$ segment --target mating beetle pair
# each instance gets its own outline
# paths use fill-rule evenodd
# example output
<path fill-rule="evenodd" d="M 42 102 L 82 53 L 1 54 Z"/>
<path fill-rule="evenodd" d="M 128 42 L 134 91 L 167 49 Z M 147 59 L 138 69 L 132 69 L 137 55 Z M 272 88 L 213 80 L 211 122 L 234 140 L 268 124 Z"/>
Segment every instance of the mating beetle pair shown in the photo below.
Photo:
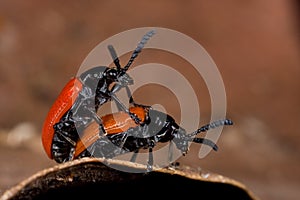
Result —
<path fill-rule="evenodd" d="M 104 131 L 101 120 L 97 115 L 97 111 L 105 102 L 113 100 L 119 109 L 127 113 L 138 123 L 139 119 L 134 114 L 130 113 L 126 107 L 122 104 L 116 96 L 115 93 L 124 87 L 125 87 L 130 97 L 130 103 L 134 105 L 128 86 L 129 85 L 133 84 L 133 80 L 126 72 L 151 36 L 154 34 L 154 31 L 149 31 L 142 39 L 133 52 L 127 64 L 122 68 L 119 62 L 119 60 L 113 47 L 108 45 L 112 57 L 116 66 L 115 68 L 111 68 L 103 66 L 94 67 L 81 74 L 80 77 L 73 78 L 67 83 L 50 109 L 44 123 L 42 133 L 42 141 L 44 149 L 49 157 L 59 163 L 72 160 L 75 148 L 79 138 L 78 133 L 85 129 L 85 128 L 90 122 L 94 120 L 98 122 L 100 130 Z"/>
<path fill-rule="evenodd" d="M 201 143 L 211 146 L 216 151 L 218 146 L 208 139 L 194 137 L 199 133 L 223 125 L 232 125 L 232 121 L 227 119 L 217 121 L 202 127 L 192 133 L 187 134 L 185 130 L 178 125 L 172 117 L 164 113 L 154 110 L 150 107 L 136 104 L 133 100 L 128 85 L 133 84 L 133 79 L 125 72 L 127 71 L 146 43 L 153 35 L 155 31 L 150 31 L 146 33 L 133 52 L 127 64 L 121 68 L 118 57 L 114 49 L 111 45 L 108 48 L 112 56 L 115 67 L 111 68 L 103 66 L 95 67 L 70 80 L 66 85 L 50 109 L 43 126 L 42 141 L 45 150 L 49 158 L 53 159 L 59 163 L 65 162 L 80 157 L 92 156 L 113 157 L 128 152 L 134 152 L 131 162 L 135 160 L 136 156 L 140 149 L 149 149 L 148 169 L 152 169 L 153 161 L 152 151 L 156 144 L 160 142 L 174 142 L 177 148 L 184 154 L 188 152 L 188 145 L 190 142 Z M 100 117 L 97 114 L 98 109 L 108 101 L 115 101 L 119 112 Z M 122 103 L 116 96 L 116 93 L 123 88 L 126 89 L 129 98 L 130 108 L 125 107 Z M 79 133 L 84 133 L 80 137 Z"/>

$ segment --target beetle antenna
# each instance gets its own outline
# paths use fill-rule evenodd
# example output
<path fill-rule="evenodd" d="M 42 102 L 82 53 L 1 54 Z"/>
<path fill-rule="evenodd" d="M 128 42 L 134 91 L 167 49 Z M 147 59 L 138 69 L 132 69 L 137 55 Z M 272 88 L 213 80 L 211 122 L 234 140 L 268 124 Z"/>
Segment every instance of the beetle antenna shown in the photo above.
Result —
<path fill-rule="evenodd" d="M 205 132 L 211 129 L 216 128 L 220 126 L 229 125 L 233 125 L 233 122 L 229 119 L 225 119 L 223 120 L 219 120 L 203 126 L 188 135 L 189 136 L 191 137 L 196 135 L 200 133 L 201 132 Z"/>
<path fill-rule="evenodd" d="M 212 141 L 208 139 L 202 138 L 193 138 L 192 142 L 204 144 L 209 146 L 213 148 L 213 150 L 217 151 L 218 150 L 218 146 Z"/>
<path fill-rule="evenodd" d="M 114 63 L 117 68 L 117 70 L 120 70 L 121 69 L 121 65 L 120 64 L 119 59 L 115 50 L 113 46 L 112 45 L 108 45 L 108 49 L 110 53 Z"/>
<path fill-rule="evenodd" d="M 134 60 L 138 55 L 140 53 L 144 46 L 151 37 L 155 34 L 155 30 L 152 30 L 146 33 L 138 44 L 136 48 L 132 54 L 127 64 L 124 68 L 124 69 L 126 72 L 131 65 Z"/>

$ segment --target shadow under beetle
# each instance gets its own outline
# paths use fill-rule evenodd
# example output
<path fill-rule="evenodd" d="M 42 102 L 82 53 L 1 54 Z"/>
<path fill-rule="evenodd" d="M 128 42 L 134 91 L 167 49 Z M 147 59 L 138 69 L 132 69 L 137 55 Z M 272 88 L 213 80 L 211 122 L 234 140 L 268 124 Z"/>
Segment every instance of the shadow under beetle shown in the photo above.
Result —
<path fill-rule="evenodd" d="M 116 103 L 118 109 L 127 113 L 138 125 L 141 121 L 134 113 L 130 113 L 128 109 L 122 104 L 116 96 L 115 93 L 125 87 L 130 99 L 130 105 L 135 105 L 130 93 L 128 86 L 129 85 L 133 84 L 133 80 L 126 72 L 143 48 L 146 43 L 155 32 L 152 30 L 145 34 L 133 52 L 127 64 L 123 67 L 121 67 L 118 57 L 113 47 L 109 44 L 108 48 L 113 59 L 115 67 L 111 68 L 104 66 L 98 66 L 90 69 L 84 72 L 78 77 L 74 77 L 67 83 L 50 109 L 44 123 L 42 133 L 42 144 L 49 158 L 53 159 L 59 163 L 65 162 L 74 158 L 74 151 L 79 138 L 78 132 L 79 133 L 84 130 L 86 126 L 94 120 L 99 124 L 100 131 L 104 131 L 101 119 L 97 114 L 98 109 L 105 103 L 112 100 Z"/>
<path fill-rule="evenodd" d="M 204 144 L 210 146 L 217 152 L 218 147 L 214 142 L 208 139 L 196 137 L 199 133 L 204 132 L 217 127 L 227 125 L 233 125 L 232 121 L 228 119 L 219 120 L 203 126 L 191 133 L 187 133 L 186 130 L 178 125 L 172 116 L 145 106 L 137 106 L 129 108 L 131 112 L 136 114 L 140 118 L 142 122 L 141 124 L 136 124 L 132 118 L 126 112 L 119 112 L 106 115 L 102 117 L 103 124 L 105 130 L 104 134 L 100 133 L 96 122 L 92 122 L 83 133 L 80 142 L 78 142 L 75 152 L 75 158 L 86 157 L 97 157 L 112 158 L 118 155 L 130 152 L 134 153 L 130 161 L 135 162 L 138 152 L 142 149 L 148 149 L 149 155 L 147 166 L 147 171 L 151 171 L 153 164 L 153 154 L 152 152 L 157 143 L 164 143 L 169 142 L 171 150 L 175 143 L 175 147 L 184 155 L 188 152 L 190 142 Z M 172 152 L 170 149 L 168 157 L 170 164 L 172 160 Z"/>

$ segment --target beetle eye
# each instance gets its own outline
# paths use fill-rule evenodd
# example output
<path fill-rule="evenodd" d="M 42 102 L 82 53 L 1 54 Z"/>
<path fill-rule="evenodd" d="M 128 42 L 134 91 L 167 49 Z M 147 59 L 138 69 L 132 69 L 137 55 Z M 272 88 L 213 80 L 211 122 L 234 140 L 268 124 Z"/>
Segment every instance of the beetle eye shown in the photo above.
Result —
<path fill-rule="evenodd" d="M 111 69 L 107 71 L 107 75 L 108 77 L 113 79 L 116 78 L 117 74 L 117 71 L 115 69 Z"/>

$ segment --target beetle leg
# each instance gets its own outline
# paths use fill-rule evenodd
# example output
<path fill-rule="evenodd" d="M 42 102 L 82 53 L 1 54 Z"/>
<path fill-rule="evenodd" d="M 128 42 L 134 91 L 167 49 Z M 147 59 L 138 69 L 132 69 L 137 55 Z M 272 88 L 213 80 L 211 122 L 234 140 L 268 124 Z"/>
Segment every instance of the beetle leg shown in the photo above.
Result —
<path fill-rule="evenodd" d="M 121 102 L 117 97 L 115 94 L 118 90 L 120 90 L 123 86 L 120 85 L 116 83 L 112 88 L 110 94 L 111 97 L 114 101 L 117 107 L 118 111 L 125 111 L 126 109 L 125 105 L 122 103 Z"/>
<path fill-rule="evenodd" d="M 55 134 L 53 139 L 54 141 L 52 145 L 52 154 L 55 161 L 59 163 L 65 162 L 71 160 L 73 160 L 74 156 L 76 143 L 74 140 L 76 138 L 70 138 L 66 132 L 59 129 L 56 129 L 55 132 L 57 134 Z"/>
<path fill-rule="evenodd" d="M 174 144 L 173 141 L 170 141 L 169 144 L 168 156 L 168 160 L 169 164 L 171 164 L 173 160 L 173 148 Z"/>
<path fill-rule="evenodd" d="M 118 154 L 117 152 L 118 155 L 122 153 L 123 147 L 127 139 L 128 135 L 126 132 L 121 139 L 121 141 L 119 145 L 118 144 L 119 149 L 118 150 Z"/>
<path fill-rule="evenodd" d="M 102 120 L 94 111 L 86 107 L 84 107 L 86 110 L 90 112 L 92 117 L 99 126 L 99 135 L 102 136 L 107 134 L 104 128 Z"/>
<path fill-rule="evenodd" d="M 125 105 L 116 97 L 114 93 L 111 93 L 111 96 L 112 98 L 118 106 L 119 108 L 120 106 L 121 110 L 128 114 L 135 122 L 137 124 L 142 124 L 142 120 L 138 118 L 139 117 L 135 114 L 129 111 L 129 109 L 125 107 Z"/>
<path fill-rule="evenodd" d="M 132 94 L 128 86 L 125 87 L 127 95 L 129 99 L 129 104 L 134 107 L 141 107 L 146 109 L 150 109 L 151 107 L 151 106 L 135 103 L 135 101 L 133 99 Z"/>
<path fill-rule="evenodd" d="M 137 105 L 134 101 L 132 95 L 132 94 L 128 86 L 125 87 L 127 95 L 129 99 L 129 104 L 134 106 Z"/>
<path fill-rule="evenodd" d="M 154 160 L 153 157 L 153 149 L 155 145 L 155 141 L 151 140 L 149 142 L 149 154 L 147 166 L 147 172 L 148 172 L 152 171 L 153 167 Z"/>
<path fill-rule="evenodd" d="M 59 135 L 66 141 L 73 146 L 76 146 L 77 142 L 74 140 L 77 140 L 77 137 L 71 133 L 67 132 L 69 131 L 61 130 L 61 127 L 67 126 L 68 125 L 69 127 L 73 126 L 69 123 L 65 122 L 60 122 L 58 123 L 57 123 L 53 126 L 55 133 Z M 71 138 L 72 137 L 74 138 Z"/>
<path fill-rule="evenodd" d="M 71 139 L 71 138 L 67 136 L 61 131 L 56 131 L 56 133 L 63 137 L 66 141 L 70 143 L 73 147 L 76 146 L 76 142 Z"/>
<path fill-rule="evenodd" d="M 153 167 L 153 151 L 152 147 L 149 147 L 149 154 L 147 168 L 147 172 L 148 172 L 152 171 Z"/>
<path fill-rule="evenodd" d="M 135 162 L 139 151 L 139 149 L 136 149 L 133 153 L 132 158 L 131 156 L 130 162 Z"/>
<path fill-rule="evenodd" d="M 140 104 L 135 103 L 135 101 L 133 99 L 132 94 L 128 86 L 127 85 L 125 86 L 121 85 L 116 83 L 113 87 L 111 91 L 111 93 L 115 93 L 121 89 L 121 88 L 125 87 L 125 88 L 127 95 L 128 99 L 129 97 L 129 102 L 130 106 L 136 107 L 140 107 L 150 109 L 151 107 L 151 106 Z M 124 109 L 122 108 L 120 109 L 119 110 L 119 111 Z M 119 105 L 117 103 L 117 105 L 119 109 Z"/>

